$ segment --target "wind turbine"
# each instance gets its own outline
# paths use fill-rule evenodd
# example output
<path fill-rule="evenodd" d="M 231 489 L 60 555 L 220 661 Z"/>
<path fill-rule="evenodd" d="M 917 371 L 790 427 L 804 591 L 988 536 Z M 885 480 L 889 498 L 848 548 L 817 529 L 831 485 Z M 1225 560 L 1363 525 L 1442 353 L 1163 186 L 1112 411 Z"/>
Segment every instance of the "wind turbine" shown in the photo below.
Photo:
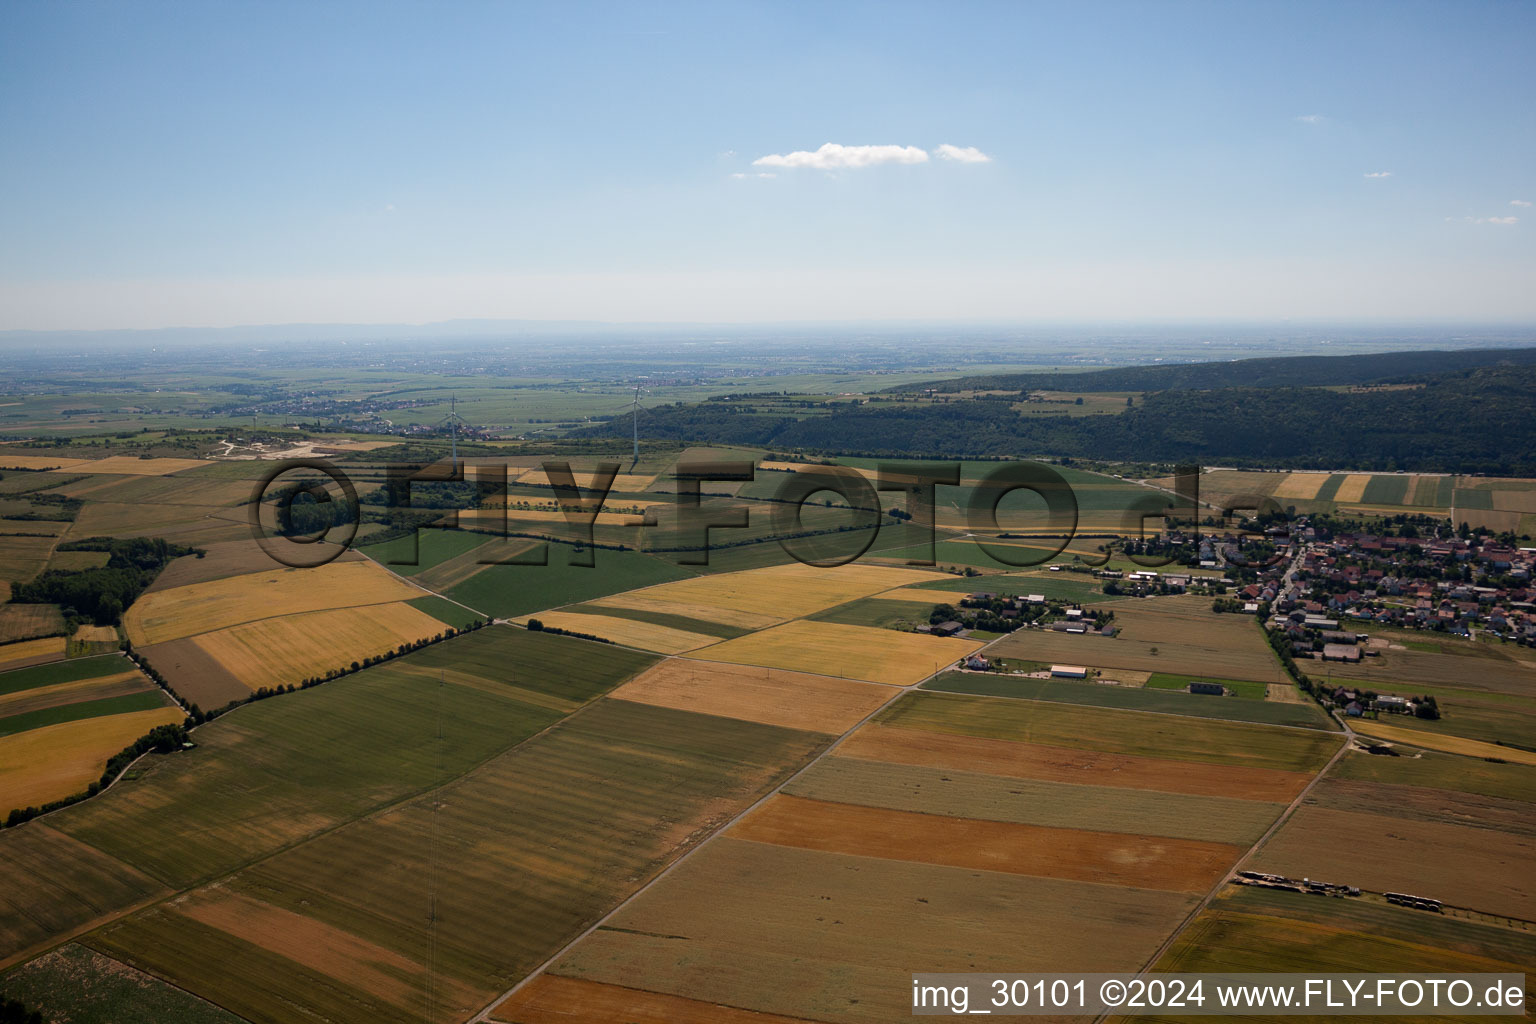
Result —
<path fill-rule="evenodd" d="M 451 449 L 452 471 L 456 476 L 459 470 L 457 455 L 457 431 L 460 423 L 468 423 L 465 419 L 456 412 L 456 393 L 451 398 L 451 413 L 438 423 L 449 425 L 451 432 Z"/>

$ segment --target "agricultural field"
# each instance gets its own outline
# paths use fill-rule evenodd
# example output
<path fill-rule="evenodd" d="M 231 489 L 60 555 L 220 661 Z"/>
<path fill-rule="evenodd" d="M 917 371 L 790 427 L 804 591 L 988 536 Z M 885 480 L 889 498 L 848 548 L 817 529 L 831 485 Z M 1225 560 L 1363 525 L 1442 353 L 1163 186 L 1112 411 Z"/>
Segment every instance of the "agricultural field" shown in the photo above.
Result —
<path fill-rule="evenodd" d="M 1527 973 L 1536 955 L 1536 936 L 1458 916 L 1430 914 L 1381 902 L 1356 899 L 1323 899 L 1299 894 L 1230 886 L 1185 931 L 1153 969 L 1164 972 L 1260 972 L 1355 973 L 1365 964 L 1389 965 L 1393 972 L 1443 974 L 1455 972 Z M 1244 1016 L 1245 1020 L 1281 1022 L 1296 1019 L 1281 1016 Z M 1131 1019 L 1150 1021 L 1172 1019 L 1149 1016 Z M 1336 878 L 1337 870 L 1323 877 Z"/>
<path fill-rule="evenodd" d="M 176 644 L 188 643 L 240 682 L 248 690 L 300 684 L 304 678 L 323 676 L 325 672 L 389 652 L 401 645 L 434 637 L 445 630 L 443 621 L 402 601 L 352 608 L 340 608 L 260 619 L 164 644 L 141 648 L 143 655 L 159 669 L 161 651 Z M 196 680 L 173 676 L 169 669 L 161 668 L 178 692 L 196 702 Z"/>
<path fill-rule="evenodd" d="M 703 834 L 749 804 L 825 743 L 820 735 L 612 699 L 598 702 L 428 797 L 408 801 L 254 865 L 184 900 L 121 919 L 87 936 L 84 943 L 177 983 L 258 1024 L 290 1020 L 293 1014 L 337 1015 L 347 1005 L 379 1022 L 420 1019 L 429 963 L 435 968 L 428 1015 L 463 1019 L 494 998 Z M 431 877 L 455 878 L 431 900 Z M 315 941 L 327 950 L 325 957 L 299 956 Z M 430 935 L 422 907 L 436 906 Z"/>
<path fill-rule="evenodd" d="M 368 561 L 336 561 L 314 569 L 279 568 L 147 593 L 124 614 L 123 626 L 128 638 L 137 646 L 145 646 L 215 631 L 257 620 L 314 611 L 400 602 L 423 596 L 424 592 Z"/>
<path fill-rule="evenodd" d="M 557 992 L 587 1020 L 630 1021 L 629 1005 L 706 1021 L 710 1004 L 786 1019 L 844 1022 L 886 1021 L 908 1012 L 906 986 L 891 983 L 918 962 L 937 970 L 1134 970 L 1150 957 L 1161 940 L 1276 818 L 1339 743 L 1288 730 L 915 691 L 900 698 L 600 926 L 491 1012 L 495 1022 L 551 1021 Z"/>
<path fill-rule="evenodd" d="M 1114 606 L 1117 636 L 1076 635 L 1043 630 L 1020 630 L 991 648 L 999 656 L 1049 663 L 1187 675 L 1196 678 L 1213 678 L 1267 682 L 1283 679 L 1283 670 L 1270 649 L 1264 635 L 1251 616 L 1212 613 L 1208 599 L 1191 596 L 1152 598 Z"/>
<path fill-rule="evenodd" d="M 804 620 L 796 620 L 694 651 L 690 656 L 698 659 L 814 673 L 907 686 L 978 650 L 983 645 L 971 640 L 878 630 L 870 627 Z"/>
<path fill-rule="evenodd" d="M 152 755 L 101 796 L 0 834 L 0 856 L 15 866 L 17 883 L 0 902 L 0 967 L 28 948 L 102 917 L 119 915 L 151 892 L 187 888 L 448 781 L 544 729 L 584 703 L 649 664 L 651 659 L 621 650 L 503 627 L 489 627 L 309 690 L 247 706 L 195 730 L 196 749 L 169 755 Z M 77 902 L 54 898 L 64 885 L 80 895 Z"/>
<path fill-rule="evenodd" d="M 877 684 L 761 668 L 669 659 L 612 691 L 612 698 L 806 731 L 840 734 L 853 727 L 891 698 L 892 690 Z"/>
<path fill-rule="evenodd" d="M 45 604 L 7 604 L 0 604 L 0 644 L 60 634 L 64 633 L 64 622 L 58 606 Z"/>
<path fill-rule="evenodd" d="M 1350 883 L 1377 891 L 1411 892 L 1483 912 L 1536 920 L 1536 882 L 1528 868 L 1536 854 L 1536 836 L 1511 833 L 1489 828 L 1402 816 L 1390 805 L 1378 807 L 1375 813 L 1316 805 L 1301 808 L 1253 860 L 1254 868 L 1299 877 L 1335 878 L 1344 869 Z M 1359 863 L 1363 869 L 1345 871 L 1345 863 Z"/>
<path fill-rule="evenodd" d="M 598 636 L 618 644 L 666 654 L 678 654 L 718 643 L 720 638 L 711 634 L 693 632 L 658 623 L 612 615 L 589 614 L 573 611 L 539 612 L 537 617 L 543 625 L 572 632 Z"/>
<path fill-rule="evenodd" d="M 489 615 L 504 618 L 520 616 L 667 581 L 688 579 L 694 574 L 659 558 L 637 552 L 600 549 L 593 551 L 593 567 L 571 565 L 571 546 L 550 542 L 547 565 L 489 565 L 443 592 L 447 597 Z M 494 557 L 514 557 L 514 551 Z"/>
<path fill-rule="evenodd" d="M 1312 701 L 1272 701 L 1239 697 L 1191 694 L 1148 686 L 1108 685 L 1096 682 L 1058 679 L 1034 679 L 997 673 L 953 672 L 925 684 L 925 689 L 1153 712 L 1239 722 L 1334 730 L 1335 724 Z"/>
<path fill-rule="evenodd" d="M 72 942 L 31 961 L 0 977 L 0 994 L 41 1011 L 47 1020 L 63 1020 L 75 1024 L 121 1024 L 125 1021 L 152 1021 L 156 1024 L 242 1024 L 240 1018 L 190 994 Z"/>

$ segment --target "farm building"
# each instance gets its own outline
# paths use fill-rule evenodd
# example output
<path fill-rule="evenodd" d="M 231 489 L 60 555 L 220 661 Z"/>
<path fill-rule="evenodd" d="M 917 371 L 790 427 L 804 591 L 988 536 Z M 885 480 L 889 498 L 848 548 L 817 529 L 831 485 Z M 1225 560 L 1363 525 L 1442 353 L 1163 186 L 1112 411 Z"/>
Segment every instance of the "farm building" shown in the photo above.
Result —
<path fill-rule="evenodd" d="M 1086 667 L 1066 665 L 1052 665 L 1051 670 L 1052 677 L 1086 679 L 1089 671 Z"/>
<path fill-rule="evenodd" d="M 1357 646 L 1340 644 L 1324 644 L 1322 654 L 1323 660 L 1328 661 L 1358 662 L 1362 656 L 1360 650 Z"/>
<path fill-rule="evenodd" d="M 937 635 L 944 636 L 953 636 L 964 628 L 961 622 L 951 620 L 939 624 L 932 627 L 932 632 Z"/>
<path fill-rule="evenodd" d="M 1219 683 L 1202 681 L 1191 681 L 1188 685 L 1188 692 L 1195 694 L 1224 695 L 1225 691 L 1223 685 Z"/>

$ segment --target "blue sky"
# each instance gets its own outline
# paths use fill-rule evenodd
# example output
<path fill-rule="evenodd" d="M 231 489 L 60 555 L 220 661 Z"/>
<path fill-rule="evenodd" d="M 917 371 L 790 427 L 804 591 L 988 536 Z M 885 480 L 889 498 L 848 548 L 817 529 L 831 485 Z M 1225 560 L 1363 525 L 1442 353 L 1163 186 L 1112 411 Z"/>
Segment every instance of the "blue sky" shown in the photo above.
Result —
<path fill-rule="evenodd" d="M 657 4 L 142 3 L 0 4 L 0 328 L 136 327 L 303 321 L 387 322 L 479 317 L 662 320 L 894 319 L 1109 320 L 1314 319 L 1531 321 L 1536 310 L 1536 195 L 1536 7 L 1529 3 Z M 807 156 L 826 144 L 848 147 L 841 162 Z M 944 145 L 974 150 L 969 161 L 941 158 Z"/>

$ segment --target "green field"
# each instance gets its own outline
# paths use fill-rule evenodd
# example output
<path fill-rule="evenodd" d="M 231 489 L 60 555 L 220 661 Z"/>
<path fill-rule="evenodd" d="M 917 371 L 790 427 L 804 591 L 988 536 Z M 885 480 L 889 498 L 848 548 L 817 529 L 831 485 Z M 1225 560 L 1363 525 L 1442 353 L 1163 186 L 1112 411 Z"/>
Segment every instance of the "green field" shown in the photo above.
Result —
<path fill-rule="evenodd" d="M 1166 690 L 1104 685 L 1081 681 L 1024 678 L 988 673 L 956 673 L 946 674 L 925 684 L 923 689 L 1123 709 L 1258 724 L 1295 726 L 1327 730 L 1334 728 L 1330 719 L 1315 705 L 1248 700 L 1232 696 L 1198 695 Z"/>
<path fill-rule="evenodd" d="M 811 620 L 910 631 L 915 625 L 928 623 L 932 611 L 936 604 L 947 599 L 947 595 L 935 594 L 934 603 L 874 598 L 867 598 L 840 605 L 809 616 Z"/>
<path fill-rule="evenodd" d="M 841 757 L 824 758 L 784 788 L 786 793 L 812 799 L 966 818 L 1239 844 L 1253 843 L 1284 808 L 1281 804 L 1213 796 L 1198 796 L 1102 786 L 1077 785 Z"/>
<path fill-rule="evenodd" d="M 448 597 L 498 618 L 512 617 L 688 577 L 695 574 L 656 557 L 630 551 L 594 550 L 594 567 L 570 566 L 568 546 L 550 543 L 549 565 L 492 565 L 446 592 Z"/>
<path fill-rule="evenodd" d="M 130 670 L 134 667 L 130 661 L 114 655 L 60 661 L 0 674 L 0 695 L 18 692 L 23 690 L 115 674 Z"/>
<path fill-rule="evenodd" d="M 673 857 L 679 842 L 749 804 L 826 742 L 820 735 L 620 701 L 601 701 L 430 796 L 362 820 L 264 861 L 220 884 L 228 891 L 313 921 L 412 962 L 418 972 L 397 996 L 375 992 L 363 1005 L 370 1021 L 420 1020 L 428 955 L 435 969 L 442 1016 L 460 1019 L 512 984 Z M 136 915 L 92 934 L 89 943 L 219 1002 L 258 1024 L 332 1013 L 356 966 L 315 964 L 305 971 L 270 953 L 249 957 L 238 928 L 183 930 L 184 916 L 169 908 Z M 425 915 L 435 878 L 453 880 L 437 889 L 434 930 L 428 935 Z"/>
<path fill-rule="evenodd" d="M 62 723 L 173 706 L 171 700 L 158 687 L 139 693 L 76 702 L 0 718 L 0 737 Z"/>
<path fill-rule="evenodd" d="M 1163 715 L 1151 715 L 1128 710 L 987 697 L 922 690 L 909 693 L 880 713 L 876 719 L 884 724 L 942 732 L 1076 748 L 1211 763 L 1305 771 L 1319 769 L 1340 745 L 1337 734 Z"/>
<path fill-rule="evenodd" d="M 1232 695 L 1241 698 L 1257 700 L 1265 700 L 1267 692 L 1267 684 L 1243 680 L 1222 679 L 1208 676 L 1161 673 L 1153 673 L 1144 685 L 1150 689 L 1184 691 L 1191 682 L 1198 681 L 1219 683 L 1233 691 Z"/>
<path fill-rule="evenodd" d="M 504 627 L 489 627 L 324 685 L 249 705 L 193 732 L 197 749 L 141 761 L 139 773 L 100 796 L 18 829 L 0 832 L 0 858 L 51 835 L 63 846 L 88 844 L 94 857 L 110 860 L 108 871 L 182 887 L 219 874 L 382 806 L 438 785 L 559 720 L 577 702 L 614 685 L 652 660 L 632 652 Z M 95 891 L 89 880 L 38 856 L 31 871 L 17 871 L 17 890 L 27 898 L 0 908 L 0 958 L 48 935 L 34 921 L 50 920 L 60 883 L 82 891 L 76 924 L 122 905 L 119 885 Z"/>
<path fill-rule="evenodd" d="M 485 618 L 473 611 L 451 601 L 434 595 L 409 600 L 406 603 L 452 627 L 461 629 Z"/>

